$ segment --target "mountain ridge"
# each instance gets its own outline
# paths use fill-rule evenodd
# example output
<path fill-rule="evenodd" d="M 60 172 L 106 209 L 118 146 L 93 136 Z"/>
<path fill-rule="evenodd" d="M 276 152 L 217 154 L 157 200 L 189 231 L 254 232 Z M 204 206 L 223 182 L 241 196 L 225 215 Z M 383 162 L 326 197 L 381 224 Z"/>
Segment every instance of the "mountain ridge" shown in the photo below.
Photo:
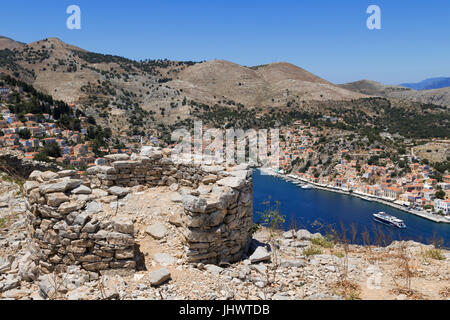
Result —
<path fill-rule="evenodd" d="M 301 68 L 288 63 L 278 63 L 248 68 L 228 61 L 214 60 L 203 62 L 158 60 L 137 61 L 117 56 L 91 52 L 66 43 L 54 36 L 45 39 L 23 44 L 10 39 L 2 41 L 0 45 L 0 66 L 2 71 L 30 84 L 42 91 L 68 103 L 79 105 L 106 125 L 122 128 L 127 126 L 127 122 L 139 127 L 145 124 L 144 118 L 157 122 L 174 123 L 190 117 L 190 106 L 186 101 L 203 104 L 231 106 L 244 105 L 248 108 L 263 107 L 279 108 L 294 103 L 300 104 L 304 101 L 351 100 L 367 96 L 343 89 Z"/>
<path fill-rule="evenodd" d="M 405 100 L 429 104 L 434 104 L 446 107 L 450 107 L 450 87 L 446 87 L 438 89 L 425 90 L 417 91 L 407 87 L 391 85 L 385 85 L 381 83 L 369 80 L 362 80 L 338 85 L 342 88 L 356 92 L 373 96 Z"/>
<path fill-rule="evenodd" d="M 429 78 L 419 82 L 415 83 L 404 83 L 399 85 L 402 86 L 407 87 L 417 91 L 430 90 L 435 89 L 439 89 L 443 88 L 450 87 L 450 77 L 436 77 L 434 78 Z"/>

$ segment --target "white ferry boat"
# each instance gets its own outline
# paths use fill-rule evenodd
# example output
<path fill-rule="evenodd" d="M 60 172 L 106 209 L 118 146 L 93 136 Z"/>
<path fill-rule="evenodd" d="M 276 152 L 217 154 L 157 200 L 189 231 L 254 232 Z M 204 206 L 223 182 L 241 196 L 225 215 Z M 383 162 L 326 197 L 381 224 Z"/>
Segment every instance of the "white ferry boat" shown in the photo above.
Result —
<path fill-rule="evenodd" d="M 392 226 L 403 229 L 407 227 L 406 226 L 404 223 L 404 221 L 393 216 L 389 215 L 384 212 L 380 212 L 378 213 L 373 215 L 375 221 L 391 226 Z"/>
<path fill-rule="evenodd" d="M 313 186 L 309 184 L 302 186 L 302 189 L 309 190 L 309 189 L 313 189 Z"/>

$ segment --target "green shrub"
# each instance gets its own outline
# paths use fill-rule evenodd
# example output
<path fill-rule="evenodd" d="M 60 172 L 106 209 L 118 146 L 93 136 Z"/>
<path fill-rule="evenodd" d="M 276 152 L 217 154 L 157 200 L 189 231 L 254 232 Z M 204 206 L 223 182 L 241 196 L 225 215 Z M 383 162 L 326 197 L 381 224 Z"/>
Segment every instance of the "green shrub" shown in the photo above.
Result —
<path fill-rule="evenodd" d="M 318 247 L 314 246 L 309 246 L 311 247 L 308 247 L 303 250 L 303 254 L 308 257 L 311 256 L 319 254 L 322 254 L 322 249 Z"/>

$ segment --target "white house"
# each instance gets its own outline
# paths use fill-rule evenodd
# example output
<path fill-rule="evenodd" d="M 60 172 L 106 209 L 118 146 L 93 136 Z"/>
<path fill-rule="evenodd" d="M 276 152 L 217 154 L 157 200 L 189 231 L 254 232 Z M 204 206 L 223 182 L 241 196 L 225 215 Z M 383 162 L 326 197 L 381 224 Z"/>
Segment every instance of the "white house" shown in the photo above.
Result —
<path fill-rule="evenodd" d="M 441 211 L 446 215 L 450 214 L 450 200 L 435 199 L 434 202 L 435 211 L 437 212 Z"/>

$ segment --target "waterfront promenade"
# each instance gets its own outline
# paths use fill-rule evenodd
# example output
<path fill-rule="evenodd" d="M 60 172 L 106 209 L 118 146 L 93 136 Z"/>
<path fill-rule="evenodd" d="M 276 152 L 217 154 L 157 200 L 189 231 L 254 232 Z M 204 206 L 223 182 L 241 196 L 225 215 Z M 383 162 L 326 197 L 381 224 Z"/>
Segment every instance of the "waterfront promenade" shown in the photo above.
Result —
<path fill-rule="evenodd" d="M 445 223 L 450 224 L 450 217 L 446 217 L 433 214 L 423 211 L 416 210 L 397 204 L 390 200 L 384 199 L 371 195 L 348 191 L 335 187 L 328 186 L 312 182 L 301 178 L 297 176 L 292 175 L 288 175 L 277 173 L 271 170 L 267 170 L 261 171 L 263 172 L 281 178 L 285 180 L 298 181 L 309 184 L 315 188 L 320 190 L 333 192 L 356 197 L 360 198 L 364 200 L 377 202 L 394 208 L 432 221 L 438 223 Z"/>

